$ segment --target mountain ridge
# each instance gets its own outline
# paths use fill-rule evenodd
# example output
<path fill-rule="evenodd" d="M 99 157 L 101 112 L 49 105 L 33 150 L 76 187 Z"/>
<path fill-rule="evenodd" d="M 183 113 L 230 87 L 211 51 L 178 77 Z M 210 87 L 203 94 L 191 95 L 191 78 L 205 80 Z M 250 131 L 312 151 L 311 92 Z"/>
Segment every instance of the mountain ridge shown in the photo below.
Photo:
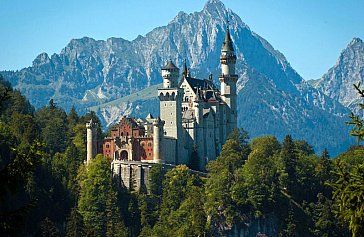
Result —
<path fill-rule="evenodd" d="M 342 50 L 334 66 L 329 69 L 321 78 L 313 82 L 312 83 L 315 88 L 321 91 L 331 98 L 337 100 L 345 106 L 349 108 L 355 113 L 360 113 L 359 108 L 357 105 L 361 99 L 358 95 L 353 85 L 359 82 L 364 83 L 364 45 L 363 40 L 355 36 L 348 44 L 346 48 Z"/>
<path fill-rule="evenodd" d="M 51 56 L 39 55 L 33 66 L 8 75 L 12 84 L 26 94 L 37 107 L 45 105 L 51 97 L 61 106 L 68 108 L 74 103 L 79 110 L 95 106 L 127 96 L 153 85 L 161 83 L 160 68 L 170 58 L 180 67 L 186 58 L 193 77 L 206 78 L 211 72 L 215 83 L 219 85 L 217 76 L 220 72 L 219 58 L 226 27 L 226 19 L 229 15 L 229 26 L 237 57 L 238 91 L 238 125 L 248 130 L 252 137 L 271 133 L 281 139 L 290 132 L 295 138 L 304 139 L 313 144 L 319 152 L 326 146 L 334 154 L 345 149 L 351 143 L 349 138 L 342 137 L 344 133 L 348 134 L 348 129 L 345 125 L 345 115 L 350 112 L 337 101 L 332 100 L 319 90 L 313 88 L 291 67 L 287 59 L 267 41 L 254 32 L 230 9 L 226 9 L 223 3 L 217 0 L 212 0 L 207 2 L 201 11 L 188 14 L 181 12 L 165 26 L 157 27 L 143 36 L 139 36 L 131 41 L 120 38 L 111 37 L 106 40 L 97 40 L 87 37 L 72 40 L 60 53 Z M 150 109 L 158 113 L 158 101 L 147 102 L 141 98 L 121 108 L 113 107 L 102 111 L 102 106 L 96 111 L 109 124 L 111 119 L 104 116 L 119 114 L 126 113 L 141 116 Z M 329 139 L 328 146 L 324 143 L 322 134 L 315 135 L 316 130 L 323 130 L 328 126 L 330 131 L 324 133 Z M 317 136 L 313 139 L 310 134 Z"/>

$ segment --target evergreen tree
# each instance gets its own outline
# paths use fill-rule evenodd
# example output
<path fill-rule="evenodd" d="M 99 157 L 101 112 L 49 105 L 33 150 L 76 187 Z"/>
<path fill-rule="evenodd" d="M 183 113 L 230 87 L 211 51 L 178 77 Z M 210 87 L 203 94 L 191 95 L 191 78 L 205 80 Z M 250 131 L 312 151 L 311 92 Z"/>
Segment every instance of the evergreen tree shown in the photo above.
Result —
<path fill-rule="evenodd" d="M 40 233 L 38 235 L 42 237 L 58 237 L 60 236 L 59 231 L 55 225 L 53 221 L 52 221 L 47 217 L 41 222 L 40 229 Z"/>
<path fill-rule="evenodd" d="M 66 234 L 67 237 L 76 237 L 83 236 L 85 235 L 84 230 L 84 225 L 83 220 L 81 215 L 78 211 L 77 208 L 72 208 L 70 215 L 67 221 L 67 225 Z"/>
<path fill-rule="evenodd" d="M 332 182 L 331 185 L 334 190 L 334 197 L 336 204 L 339 208 L 339 217 L 349 223 L 349 227 L 353 237 L 364 236 L 364 161 L 353 167 L 346 167 L 346 163 L 337 162 L 337 169 L 336 174 L 338 178 L 336 182 Z M 357 137 L 358 145 L 364 138 L 364 120 L 358 115 L 352 114 L 348 117 L 352 120 L 346 123 L 353 126 L 351 133 L 351 135 Z M 364 97 L 364 91 L 360 87 L 360 81 L 358 84 L 354 84 L 354 86 L 360 96 Z M 364 110 L 364 104 L 359 102 L 360 109 Z M 360 158 L 364 157 L 362 153 Z"/>
<path fill-rule="evenodd" d="M 165 176 L 166 177 L 163 183 L 164 188 L 163 189 L 162 201 L 159 219 L 153 229 L 153 236 L 203 236 L 206 218 L 203 208 L 202 182 L 199 177 L 191 173 L 187 166 L 181 165 L 167 172 Z"/>
<path fill-rule="evenodd" d="M 68 135 L 67 115 L 64 110 L 55 106 L 55 104 L 50 102 L 50 104 L 48 107 L 44 107 L 40 109 L 36 112 L 36 122 L 38 123 L 41 130 L 41 136 L 45 143 L 46 143 L 50 153 L 54 154 L 57 152 L 64 152 L 67 145 Z"/>
<path fill-rule="evenodd" d="M 86 169 L 81 170 L 79 172 L 86 171 L 86 174 L 80 174 L 79 177 L 82 176 L 85 178 L 80 178 L 81 181 L 80 186 L 81 187 L 78 205 L 78 209 L 82 216 L 86 227 L 86 229 L 94 231 L 96 235 L 101 236 L 115 236 L 120 234 L 116 227 L 120 228 L 122 232 L 126 231 L 122 223 L 120 212 L 117 206 L 117 194 L 114 186 L 112 182 L 112 175 L 109 161 L 101 155 L 97 155 L 93 161 L 88 165 Z"/>
<path fill-rule="evenodd" d="M 275 159 L 275 157 L 280 150 L 280 146 L 275 137 L 266 136 L 254 139 L 251 144 L 251 148 L 252 150 L 245 165 L 236 172 L 237 181 L 233 188 L 233 197 L 240 209 L 246 214 L 251 214 L 257 218 L 264 218 L 275 210 L 278 197 L 280 194 L 278 190 L 279 185 L 278 182 L 278 174 Z"/>
<path fill-rule="evenodd" d="M 294 143 L 290 135 L 287 135 L 284 140 L 282 144 L 282 148 L 280 156 L 281 158 L 282 171 L 280 179 L 281 179 L 281 184 L 284 190 L 285 190 L 290 194 L 295 196 L 298 195 L 297 191 L 295 187 L 297 179 L 296 171 L 298 156 L 297 158 L 296 148 Z"/>
<path fill-rule="evenodd" d="M 240 218 L 236 203 L 232 200 L 232 188 L 236 181 L 235 172 L 243 165 L 246 160 L 241 143 L 238 138 L 240 136 L 232 136 L 233 138 L 226 141 L 218 158 L 214 161 L 209 162 L 207 166 L 208 176 L 205 186 L 206 201 L 204 206 L 206 213 L 209 218 L 207 224 L 208 228 L 213 232 L 216 232 L 222 234 L 227 230 L 231 228 L 234 223 Z"/>

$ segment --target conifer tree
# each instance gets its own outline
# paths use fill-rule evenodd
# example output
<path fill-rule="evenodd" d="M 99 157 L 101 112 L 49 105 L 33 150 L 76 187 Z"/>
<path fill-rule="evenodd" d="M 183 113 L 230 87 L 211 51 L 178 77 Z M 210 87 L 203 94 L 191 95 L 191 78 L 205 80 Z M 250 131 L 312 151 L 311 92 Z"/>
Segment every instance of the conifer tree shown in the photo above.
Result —
<path fill-rule="evenodd" d="M 70 215 L 67 221 L 66 237 L 76 237 L 83 236 L 85 235 L 84 230 L 84 226 L 83 219 L 81 215 L 78 211 L 77 208 L 72 208 Z"/>
<path fill-rule="evenodd" d="M 334 194 L 333 196 L 339 209 L 339 217 L 349 223 L 349 227 L 353 237 L 364 236 L 364 163 L 356 165 L 348 170 L 344 162 L 338 162 L 336 173 L 338 177 L 337 181 L 330 184 L 334 189 Z M 364 141 L 364 119 L 359 116 L 352 113 L 349 117 L 352 120 L 346 123 L 349 125 L 353 125 L 350 135 L 357 137 L 358 146 L 363 139 Z M 364 97 L 364 91 L 360 87 L 360 82 L 353 85 L 361 97 Z M 360 110 L 364 109 L 364 103 L 359 103 Z"/>
<path fill-rule="evenodd" d="M 296 181 L 297 181 L 296 172 L 297 162 L 298 158 L 296 152 L 296 148 L 294 143 L 290 135 L 287 135 L 284 140 L 282 144 L 282 148 L 280 156 L 282 164 L 283 171 L 281 174 L 281 180 L 283 187 L 285 191 L 286 189 L 289 194 L 293 195 L 297 194 L 295 189 Z"/>
<path fill-rule="evenodd" d="M 83 171 L 87 173 L 79 176 L 84 176 L 81 180 L 80 187 L 81 187 L 78 205 L 78 209 L 83 217 L 86 229 L 94 231 L 95 234 L 99 236 L 115 236 L 125 232 L 119 209 L 117 207 L 117 194 L 112 183 L 112 175 L 109 162 L 103 155 L 97 155 L 87 167 Z M 121 232 L 117 229 L 120 228 Z"/>

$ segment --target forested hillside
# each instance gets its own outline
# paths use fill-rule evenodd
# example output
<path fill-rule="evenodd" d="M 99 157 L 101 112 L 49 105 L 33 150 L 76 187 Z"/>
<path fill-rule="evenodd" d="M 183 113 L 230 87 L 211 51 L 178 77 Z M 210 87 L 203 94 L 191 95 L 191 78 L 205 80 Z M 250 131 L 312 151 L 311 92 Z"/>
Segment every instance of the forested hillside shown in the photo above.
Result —
<path fill-rule="evenodd" d="M 99 154 L 86 168 L 85 122 L 91 119 L 99 121 L 94 112 L 80 117 L 73 108 L 68 114 L 51 100 L 48 105 L 36 110 L 20 92 L 13 89 L 9 83 L 1 77 L 0 86 L 0 236 L 7 236 L 232 236 L 238 233 L 243 236 L 363 236 L 363 199 L 364 147 L 353 147 L 332 160 L 326 150 L 321 154 L 315 154 L 312 146 L 303 140 L 293 140 L 288 134 L 281 144 L 274 136 L 259 137 L 249 140 L 248 135 L 243 129 L 235 130 L 226 142 L 218 159 L 209 163 L 206 176 L 198 176 L 183 164 L 167 171 L 157 164 L 151 169 L 150 193 L 128 190 L 117 186 L 110 169 L 110 160 Z M 104 136 L 99 127 L 98 137 Z"/>

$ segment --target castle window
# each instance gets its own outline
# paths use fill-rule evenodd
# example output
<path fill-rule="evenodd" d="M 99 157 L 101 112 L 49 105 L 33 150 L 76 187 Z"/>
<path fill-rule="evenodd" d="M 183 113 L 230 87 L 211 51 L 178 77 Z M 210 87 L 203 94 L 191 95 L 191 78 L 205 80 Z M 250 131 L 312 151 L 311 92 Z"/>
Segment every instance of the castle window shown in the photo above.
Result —
<path fill-rule="evenodd" d="M 148 147 L 151 147 L 152 145 L 152 143 L 148 143 Z"/>
<path fill-rule="evenodd" d="M 144 141 L 143 143 L 142 141 L 141 146 L 144 147 L 145 145 Z"/>
<path fill-rule="evenodd" d="M 110 146 L 110 144 L 108 142 L 106 145 L 106 148 L 109 148 Z"/>
<path fill-rule="evenodd" d="M 122 131 L 121 136 L 124 136 L 124 133 Z"/>
<path fill-rule="evenodd" d="M 151 153 L 148 153 L 148 156 L 151 156 Z"/>

